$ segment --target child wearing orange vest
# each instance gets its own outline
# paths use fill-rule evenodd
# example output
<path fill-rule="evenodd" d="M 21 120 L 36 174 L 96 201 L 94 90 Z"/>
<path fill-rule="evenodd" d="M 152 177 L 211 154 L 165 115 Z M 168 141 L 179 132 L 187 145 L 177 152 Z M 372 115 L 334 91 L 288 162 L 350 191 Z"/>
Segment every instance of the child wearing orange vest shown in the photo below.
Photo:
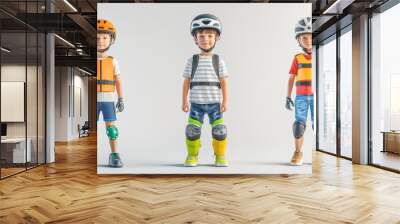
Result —
<path fill-rule="evenodd" d="M 117 149 L 118 129 L 115 124 L 116 119 L 116 108 L 120 112 L 124 111 L 124 106 L 122 94 L 122 90 L 119 67 L 117 61 L 112 57 L 107 55 L 107 51 L 114 42 L 116 37 L 116 31 L 114 25 L 109 21 L 101 19 L 97 21 L 97 121 L 99 118 L 100 113 L 102 113 L 104 122 L 105 122 L 107 135 L 108 136 L 111 149 L 108 165 L 111 167 L 122 167 L 123 165 Z M 116 104 L 114 99 L 115 91 L 117 92 L 118 100 Z"/>
<path fill-rule="evenodd" d="M 295 107 L 295 121 L 293 125 L 293 132 L 295 139 L 295 151 L 291 160 L 291 165 L 302 165 L 303 161 L 303 157 L 302 148 L 304 140 L 303 135 L 305 131 L 308 111 L 310 110 L 312 124 L 312 128 L 314 128 L 314 99 L 312 85 L 312 62 L 311 58 L 312 48 L 312 34 L 311 17 L 300 19 L 295 27 L 295 36 L 301 48 L 303 49 L 304 53 L 297 54 L 293 60 L 290 72 L 290 76 L 288 82 L 288 86 L 286 102 L 286 108 L 291 111 L 293 106 Z M 296 84 L 296 94 L 295 103 L 292 101 L 291 96 L 294 83 Z"/>

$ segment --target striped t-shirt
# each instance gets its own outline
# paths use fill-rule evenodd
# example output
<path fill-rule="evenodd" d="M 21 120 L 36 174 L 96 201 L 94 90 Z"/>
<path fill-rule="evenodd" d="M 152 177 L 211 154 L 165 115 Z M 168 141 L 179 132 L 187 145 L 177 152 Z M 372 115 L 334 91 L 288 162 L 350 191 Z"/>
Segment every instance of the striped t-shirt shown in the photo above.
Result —
<path fill-rule="evenodd" d="M 217 103 L 221 102 L 221 91 L 218 86 L 194 86 L 190 91 L 189 102 L 199 104 L 208 104 Z M 198 65 L 192 81 L 195 82 L 219 82 L 219 79 L 216 74 L 212 62 L 212 56 L 201 56 L 200 54 Z M 228 77 L 226 66 L 222 58 L 219 56 L 219 77 L 224 78 Z M 187 61 L 183 76 L 185 78 L 191 78 L 192 63 L 193 57 L 190 57 Z"/>

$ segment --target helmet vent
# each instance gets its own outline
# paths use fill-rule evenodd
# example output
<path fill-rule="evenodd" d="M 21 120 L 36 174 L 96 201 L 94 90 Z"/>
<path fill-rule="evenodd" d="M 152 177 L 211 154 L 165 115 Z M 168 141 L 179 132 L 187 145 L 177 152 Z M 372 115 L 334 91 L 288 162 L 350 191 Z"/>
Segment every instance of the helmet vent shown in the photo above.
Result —
<path fill-rule="evenodd" d="M 205 23 L 203 24 L 207 25 L 212 21 L 210 20 L 203 20 L 202 23 Z"/>

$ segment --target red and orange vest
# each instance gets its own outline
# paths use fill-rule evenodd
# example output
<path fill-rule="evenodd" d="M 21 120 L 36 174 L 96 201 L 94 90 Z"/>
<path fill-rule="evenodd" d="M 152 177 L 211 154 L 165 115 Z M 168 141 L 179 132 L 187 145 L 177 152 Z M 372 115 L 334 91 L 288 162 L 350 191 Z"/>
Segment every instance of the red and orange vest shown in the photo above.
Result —
<path fill-rule="evenodd" d="M 310 58 L 306 58 L 304 54 L 297 54 L 295 57 L 297 61 L 297 68 L 296 83 L 295 81 L 296 87 L 296 94 L 299 95 L 313 95 L 312 82 L 312 60 L 310 56 Z"/>

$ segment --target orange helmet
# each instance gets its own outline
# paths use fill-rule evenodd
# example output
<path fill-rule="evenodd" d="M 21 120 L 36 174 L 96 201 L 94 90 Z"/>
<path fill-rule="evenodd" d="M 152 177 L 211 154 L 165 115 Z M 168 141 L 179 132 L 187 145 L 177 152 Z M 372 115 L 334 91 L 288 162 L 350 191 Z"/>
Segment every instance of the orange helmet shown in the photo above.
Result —
<path fill-rule="evenodd" d="M 111 34 L 112 39 L 112 43 L 115 40 L 116 36 L 116 30 L 114 26 L 110 21 L 103 19 L 98 19 L 97 22 L 97 32 L 102 33 L 107 33 Z"/>

